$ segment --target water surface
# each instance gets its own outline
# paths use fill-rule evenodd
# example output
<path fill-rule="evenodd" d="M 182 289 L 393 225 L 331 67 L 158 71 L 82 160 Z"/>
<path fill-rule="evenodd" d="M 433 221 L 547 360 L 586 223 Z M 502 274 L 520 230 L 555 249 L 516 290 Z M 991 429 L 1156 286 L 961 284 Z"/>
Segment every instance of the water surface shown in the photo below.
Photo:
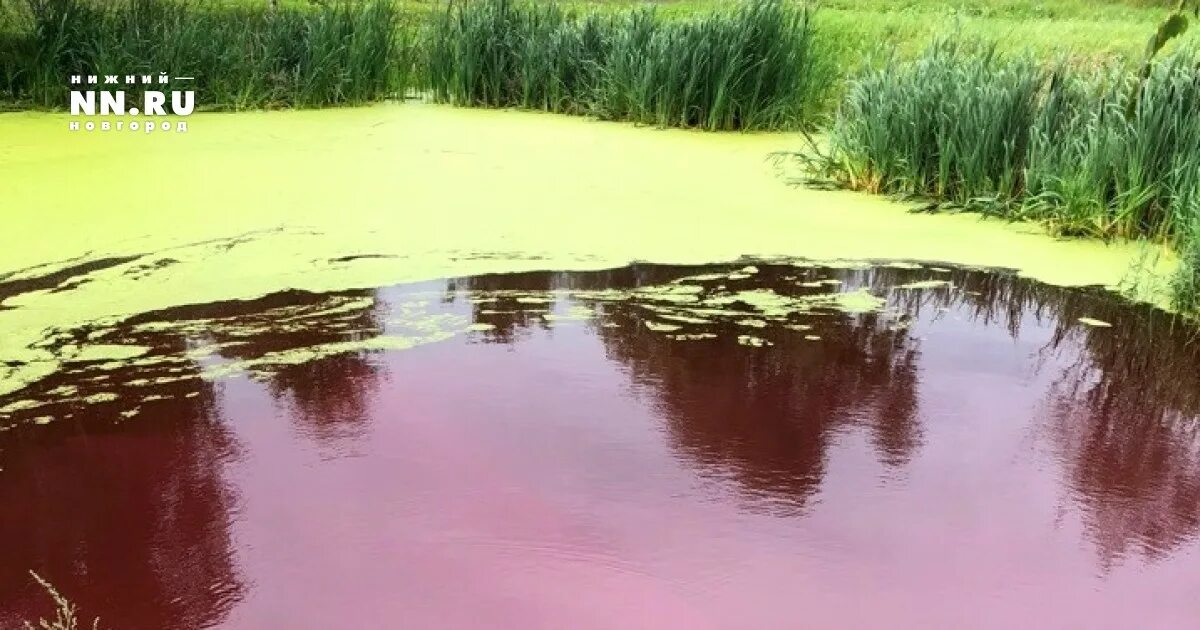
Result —
<path fill-rule="evenodd" d="M 1129 243 L 1053 239 L 1036 226 L 984 219 L 972 213 L 913 213 L 889 198 L 791 186 L 769 159 L 771 152 L 797 150 L 807 142 L 797 134 L 720 134 L 650 129 L 556 115 L 411 104 L 190 116 L 188 133 L 68 132 L 69 114 L 0 113 L 0 216 L 0 284 L 67 276 L 71 282 L 27 285 L 20 293 L 0 295 L 0 395 L 10 394 L 61 369 L 61 357 L 48 350 L 46 333 L 185 305 L 251 299 L 290 289 L 324 292 L 495 272 L 600 269 L 640 262 L 708 263 L 746 256 L 799 256 L 809 258 L 925 258 L 965 264 L 1017 268 L 1024 274 L 1053 284 L 1135 287 L 1139 299 L 1166 302 L 1163 281 L 1175 271 L 1175 260 L 1157 248 Z"/>
<path fill-rule="evenodd" d="M 1188 331 L 1157 311 L 1126 305 L 1099 290 L 1050 287 L 1008 273 L 907 263 L 824 267 L 796 261 L 760 261 L 718 266 L 639 265 L 607 271 L 484 275 L 365 291 L 276 293 L 260 299 L 175 307 L 47 335 L 65 367 L 0 403 L 0 626 L 48 612 L 48 600 L 27 575 L 32 568 L 111 628 L 594 627 L 1188 628 L 1200 617 L 1200 386 L 1200 357 Z"/>

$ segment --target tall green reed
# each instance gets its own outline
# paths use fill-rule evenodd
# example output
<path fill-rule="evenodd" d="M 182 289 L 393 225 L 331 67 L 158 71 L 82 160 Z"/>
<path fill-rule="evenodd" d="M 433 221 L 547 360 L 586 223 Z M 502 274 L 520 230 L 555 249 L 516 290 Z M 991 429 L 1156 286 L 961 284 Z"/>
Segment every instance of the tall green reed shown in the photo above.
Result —
<path fill-rule="evenodd" d="M 827 175 L 852 188 L 874 192 L 927 196 L 964 205 L 1007 203 L 1018 194 L 1021 184 L 1021 170 L 1037 108 L 1037 98 L 1044 74 L 1030 58 L 1004 59 L 990 45 L 966 44 L 950 39 L 940 39 L 920 58 L 908 65 L 890 59 L 879 67 L 868 69 L 849 85 L 829 137 L 829 159 L 822 164 Z"/>
<path fill-rule="evenodd" d="M 1189 224 L 1186 234 L 1182 240 L 1179 265 L 1175 273 L 1171 278 L 1170 289 L 1172 305 L 1177 311 L 1193 314 L 1200 313 L 1200 217 Z"/>
<path fill-rule="evenodd" d="M 606 54 L 611 20 L 596 13 L 582 16 L 553 4 L 527 4 L 504 0 L 482 0 L 477 2 L 451 3 L 433 17 L 425 41 L 425 80 L 436 100 L 470 106 L 527 108 L 582 114 L 595 86 L 602 61 Z"/>
<path fill-rule="evenodd" d="M 150 74 L 165 72 L 173 76 L 193 76 L 198 105 L 213 110 L 276 107 L 309 107 L 370 102 L 399 93 L 409 82 L 413 60 L 397 6 L 388 0 L 346 1 L 272 10 L 266 4 L 237 5 L 169 0 L 16 0 L 3 9 L 3 23 L 0 27 L 0 101 L 50 108 L 66 106 L 69 75 Z"/>
<path fill-rule="evenodd" d="M 991 46 L 942 39 L 912 63 L 889 62 L 850 81 L 824 151 L 812 150 L 803 157 L 816 174 L 839 185 L 872 192 L 919 196 L 939 203 L 1042 222 L 1059 234 L 1108 238 L 1145 238 L 1182 247 L 1183 266 L 1174 284 L 1177 301 L 1192 303 L 1188 310 L 1200 309 L 1200 241 L 1196 238 L 1200 215 L 1200 52 L 1185 47 L 1135 72 L 1116 66 L 1089 70 L 1060 63 L 1046 68 L 1027 57 L 1001 58 Z"/>
<path fill-rule="evenodd" d="M 1075 79 L 1069 98 L 1074 101 L 1063 113 L 1058 134 L 1038 128 L 1028 164 L 1028 191 L 1022 210 L 1025 216 L 1045 220 L 1060 232 L 1082 235 L 1140 237 L 1169 242 L 1184 234 L 1193 218 L 1200 216 L 1200 122 L 1194 113 L 1200 110 L 1200 70 L 1195 53 L 1184 49 L 1157 64 L 1138 91 L 1129 89 L 1137 79 L 1118 71 Z"/>
<path fill-rule="evenodd" d="M 651 7 L 619 13 L 580 13 L 553 5 L 510 0 L 482 0 L 451 3 L 433 19 L 425 38 L 426 79 L 436 100 L 470 106 L 515 107 L 584 114 L 665 126 L 695 127 L 712 130 L 798 128 L 818 110 L 831 83 L 836 66 L 814 36 L 810 10 L 779 0 L 756 0 L 683 19 L 661 20 Z"/>
<path fill-rule="evenodd" d="M 968 45 L 943 38 L 917 61 L 869 70 L 851 82 L 830 135 L 827 154 L 814 162 L 826 175 L 844 186 L 876 192 L 912 194 L 1014 217 L 1043 220 L 1059 233 L 1106 237 L 1146 237 L 1162 241 L 1173 240 L 1200 210 L 1200 116 L 1200 64 L 1194 51 L 1182 50 L 1157 63 L 1140 90 L 1130 90 L 1137 77 L 1123 69 L 1081 70 L 1061 64 L 1045 69 L 1026 57 L 1003 59 L 990 46 Z"/>
<path fill-rule="evenodd" d="M 819 112 L 822 97 L 832 82 L 833 64 L 826 50 L 818 45 L 809 9 L 775 1 L 761 0 L 717 10 L 688 19 L 658 22 L 649 10 L 628 15 L 615 23 L 621 36 L 615 37 L 596 97 L 593 112 L 602 117 L 629 120 L 665 126 L 699 127 L 710 130 L 799 128 Z"/>

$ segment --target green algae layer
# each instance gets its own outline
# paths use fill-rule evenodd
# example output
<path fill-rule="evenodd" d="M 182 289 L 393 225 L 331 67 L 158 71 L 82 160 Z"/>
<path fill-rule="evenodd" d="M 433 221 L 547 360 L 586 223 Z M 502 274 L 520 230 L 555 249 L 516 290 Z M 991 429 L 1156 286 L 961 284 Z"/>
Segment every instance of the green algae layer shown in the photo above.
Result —
<path fill-rule="evenodd" d="M 723 135 L 650 129 L 543 114 L 485 111 L 412 104 L 320 111 L 195 115 L 188 118 L 188 133 L 70 132 L 67 114 L 0 113 L 0 396 L 10 394 L 61 369 L 71 359 L 129 361 L 142 350 L 63 337 L 69 331 L 114 324 L 135 315 L 183 305 L 248 299 L 291 288 L 319 292 L 380 286 L 432 278 L 542 269 L 575 270 L 618 266 L 634 260 L 668 263 L 708 263 L 748 257 L 800 257 L 824 260 L 922 260 L 1007 268 L 1055 285 L 1139 286 L 1139 298 L 1161 303 L 1161 281 L 1174 262 L 1143 245 L 1053 240 L 1038 229 L 965 215 L 913 214 L 893 201 L 850 193 L 807 190 L 788 185 L 767 158 L 773 152 L 797 148 L 801 139 L 790 135 Z"/>

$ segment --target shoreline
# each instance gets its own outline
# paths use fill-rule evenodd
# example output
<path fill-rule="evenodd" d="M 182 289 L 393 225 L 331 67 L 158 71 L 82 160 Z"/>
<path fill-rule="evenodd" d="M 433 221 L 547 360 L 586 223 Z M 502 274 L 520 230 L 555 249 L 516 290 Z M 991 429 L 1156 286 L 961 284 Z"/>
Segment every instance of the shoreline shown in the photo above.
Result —
<path fill-rule="evenodd" d="M 288 289 L 320 291 L 377 287 L 446 277 L 533 270 L 585 270 L 644 263 L 721 263 L 745 257 L 826 260 L 913 260 L 1014 270 L 1024 276 L 1059 286 L 1101 285 L 1162 308 L 1174 256 L 1157 245 L 1056 239 L 1036 225 L 1011 223 L 974 214 L 915 214 L 896 201 L 860 193 L 799 188 L 785 182 L 767 156 L 800 146 L 800 135 L 784 133 L 728 134 L 648 128 L 561 115 L 404 103 L 359 108 L 192 115 L 186 135 L 67 131 L 68 114 L 0 113 L 0 170 L 8 179 L 6 244 L 0 254 L 0 357 L 40 369 L 0 372 L 0 395 L 11 393 L 53 367 L 44 345 L 51 333 L 187 304 L 249 299 Z M 3 285 L 75 266 L 84 265 L 54 286 L 3 296 Z"/>

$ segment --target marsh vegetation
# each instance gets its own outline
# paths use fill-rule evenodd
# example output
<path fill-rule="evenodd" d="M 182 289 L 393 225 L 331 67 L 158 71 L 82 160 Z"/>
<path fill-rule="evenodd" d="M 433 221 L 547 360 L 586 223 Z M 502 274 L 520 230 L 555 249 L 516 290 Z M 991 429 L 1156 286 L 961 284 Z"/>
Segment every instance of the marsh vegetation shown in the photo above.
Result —
<path fill-rule="evenodd" d="M 324 3 L 305 8 L 291 7 L 272 8 L 266 3 L 242 4 L 204 4 L 173 0 L 116 0 L 110 3 L 87 0 L 18 0 L 0 3 L 0 102 L 10 107 L 61 108 L 67 106 L 70 75 L 156 75 L 163 71 L 174 77 L 195 77 L 189 88 L 195 90 L 198 103 L 206 109 L 229 110 L 282 107 L 310 107 L 365 103 L 396 95 L 407 82 L 406 34 L 397 5 L 388 0 Z"/>
<path fill-rule="evenodd" d="M 0 2 L 0 108 L 65 108 L 70 75 L 167 73 L 193 77 L 199 109 L 232 110 L 358 104 L 413 95 L 462 106 L 531 109 L 662 126 L 713 130 L 828 130 L 827 142 L 804 155 L 811 176 L 857 190 L 925 198 L 934 207 L 948 206 L 1043 223 L 1056 233 L 1069 236 L 1146 239 L 1178 248 L 1185 264 L 1172 284 L 1177 308 L 1192 311 L 1199 305 L 1200 245 L 1193 244 L 1200 216 L 1200 101 L 1200 53 L 1185 28 L 1195 15 L 1181 3 L 1063 1 L 1034 6 L 1010 0 L 966 0 L 948 12 L 943 4 L 918 0 L 899 8 L 881 1 L 823 3 L 819 10 L 792 0 L 747 0 L 734 4 L 689 0 L 674 3 L 594 2 L 348 0 L 275 2 L 171 0 L 4 0 Z M 1145 53 L 1136 52 L 1148 34 L 1153 36 Z M 943 32 L 929 45 L 933 24 Z"/>
<path fill-rule="evenodd" d="M 1060 234 L 1100 237 L 1148 237 L 1162 242 L 1180 236 L 1200 208 L 1200 121 L 1194 115 L 1200 101 L 1196 54 L 1182 50 L 1156 65 L 1143 86 L 1134 74 L 1120 69 L 1074 70 L 1064 65 L 1041 67 L 1030 57 L 1005 58 L 990 47 L 942 39 L 916 62 L 888 63 L 853 80 L 830 133 L 828 149 L 811 162 L 835 182 L 855 189 L 918 196 L 1015 218 L 1043 220 Z"/>
<path fill-rule="evenodd" d="M 800 156 L 818 178 L 852 189 L 923 198 L 932 206 L 976 210 L 1013 219 L 1041 221 L 1057 234 L 1103 238 L 1141 238 L 1182 247 L 1186 255 L 1172 287 L 1174 304 L 1182 311 L 1195 310 L 1197 266 L 1193 235 L 1200 212 L 1200 78 L 1200 57 L 1194 47 L 1180 47 L 1161 59 L 1156 56 L 1168 42 L 1188 29 L 1182 2 L 1154 34 L 1139 65 L 1113 63 L 1088 69 L 1061 60 L 1049 65 L 1027 55 L 1002 55 L 993 44 L 942 37 L 914 61 L 892 59 L 851 79 L 823 149 L 813 145 Z"/>
<path fill-rule="evenodd" d="M 452 4 L 432 21 L 427 44 L 428 82 L 437 100 L 458 104 L 539 109 L 660 125 L 720 130 L 797 128 L 820 111 L 824 94 L 832 83 L 835 67 L 827 49 L 817 42 L 809 8 L 775 0 L 755 0 L 679 19 L 662 19 L 652 6 L 618 13 L 594 10 L 582 13 L 556 6 L 509 0 L 483 0 Z"/>

